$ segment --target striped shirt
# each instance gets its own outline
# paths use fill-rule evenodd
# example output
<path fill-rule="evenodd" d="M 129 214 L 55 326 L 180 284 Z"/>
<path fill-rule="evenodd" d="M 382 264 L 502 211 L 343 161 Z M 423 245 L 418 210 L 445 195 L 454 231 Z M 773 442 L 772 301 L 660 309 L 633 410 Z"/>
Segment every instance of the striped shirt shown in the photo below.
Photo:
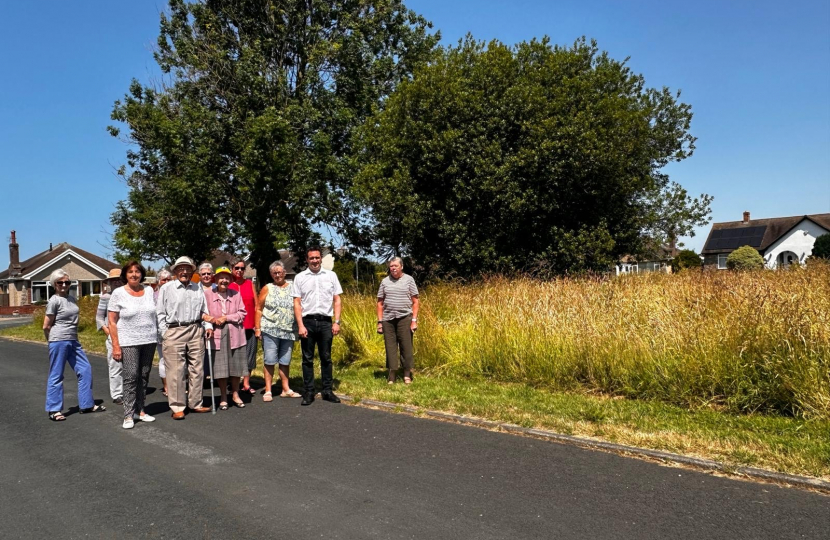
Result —
<path fill-rule="evenodd" d="M 413 278 L 405 273 L 398 279 L 393 279 L 390 275 L 383 279 L 380 285 L 377 297 L 383 301 L 383 320 L 387 321 L 398 318 L 404 317 L 412 313 L 412 298 L 419 295 L 417 287 Z"/>

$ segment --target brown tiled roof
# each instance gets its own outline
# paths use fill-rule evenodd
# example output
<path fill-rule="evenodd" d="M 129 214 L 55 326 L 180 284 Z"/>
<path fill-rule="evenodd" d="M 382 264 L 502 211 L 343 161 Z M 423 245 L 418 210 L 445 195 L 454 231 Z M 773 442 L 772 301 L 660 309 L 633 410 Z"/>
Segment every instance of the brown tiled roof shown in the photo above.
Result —
<path fill-rule="evenodd" d="M 830 213 L 750 220 L 746 222 L 741 221 L 714 223 L 701 253 L 706 254 L 727 253 L 733 251 L 736 247 L 719 247 L 714 236 L 716 231 L 743 229 L 747 232 L 758 233 L 753 237 L 761 239 L 755 245 L 749 241 L 750 236 L 747 236 L 747 241 L 745 245 L 751 245 L 762 252 L 787 233 L 804 219 L 808 219 L 830 231 Z"/>
<path fill-rule="evenodd" d="M 21 263 L 21 276 L 27 274 L 52 260 L 60 257 L 67 251 L 71 250 L 92 263 L 107 271 L 120 266 L 113 262 L 93 254 L 77 247 L 64 242 L 57 245 L 50 250 L 46 250 L 22 262 Z M 9 275 L 9 269 L 0 272 L 0 279 L 8 279 Z"/>

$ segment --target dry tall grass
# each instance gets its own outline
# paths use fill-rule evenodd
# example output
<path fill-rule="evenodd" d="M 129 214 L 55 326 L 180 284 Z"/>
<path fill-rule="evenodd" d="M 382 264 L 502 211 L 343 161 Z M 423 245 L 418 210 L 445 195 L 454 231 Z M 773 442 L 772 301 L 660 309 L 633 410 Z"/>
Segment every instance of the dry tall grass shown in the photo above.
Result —
<path fill-rule="evenodd" d="M 816 418 L 830 418 L 830 264 L 812 264 L 807 268 L 788 271 L 728 272 L 641 275 L 608 280 L 563 278 L 553 281 L 490 279 L 470 285 L 440 284 L 422 290 L 422 309 L 416 341 L 416 368 L 424 370 L 483 376 L 505 381 L 519 381 L 558 390 L 597 392 L 643 399 L 654 399 L 687 406 L 712 405 L 740 412 L 760 411 Z M 383 340 L 376 334 L 373 296 L 348 296 L 344 302 L 344 340 L 337 340 L 335 360 L 384 366 Z"/>

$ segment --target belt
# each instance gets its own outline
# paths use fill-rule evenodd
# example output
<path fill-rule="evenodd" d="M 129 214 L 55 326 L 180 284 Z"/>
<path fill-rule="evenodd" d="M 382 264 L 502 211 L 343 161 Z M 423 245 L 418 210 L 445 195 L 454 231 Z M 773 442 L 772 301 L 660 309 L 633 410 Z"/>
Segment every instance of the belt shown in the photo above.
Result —
<path fill-rule="evenodd" d="M 309 315 L 305 315 L 301 318 L 305 319 L 309 319 L 317 321 L 325 321 L 329 322 L 333 321 L 331 316 L 316 314 L 311 314 Z"/>
<path fill-rule="evenodd" d="M 181 322 L 175 322 L 167 324 L 168 328 L 184 327 L 192 325 L 201 323 L 201 320 L 195 320 L 197 321 Z"/>

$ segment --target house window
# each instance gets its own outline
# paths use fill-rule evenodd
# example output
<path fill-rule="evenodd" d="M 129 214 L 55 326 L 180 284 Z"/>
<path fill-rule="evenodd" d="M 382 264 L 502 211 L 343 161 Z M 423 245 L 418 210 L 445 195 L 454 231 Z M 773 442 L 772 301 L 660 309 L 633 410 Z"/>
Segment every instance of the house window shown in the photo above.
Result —
<path fill-rule="evenodd" d="M 717 268 L 720 269 L 726 269 L 727 267 L 727 260 L 728 254 L 719 254 L 717 257 Z"/>
<path fill-rule="evenodd" d="M 31 299 L 32 303 L 41 302 L 45 302 L 56 291 L 46 282 L 39 282 L 33 281 L 31 285 Z"/>
<path fill-rule="evenodd" d="M 93 296 L 101 294 L 101 281 L 87 282 L 80 282 L 81 288 L 81 296 Z"/>

